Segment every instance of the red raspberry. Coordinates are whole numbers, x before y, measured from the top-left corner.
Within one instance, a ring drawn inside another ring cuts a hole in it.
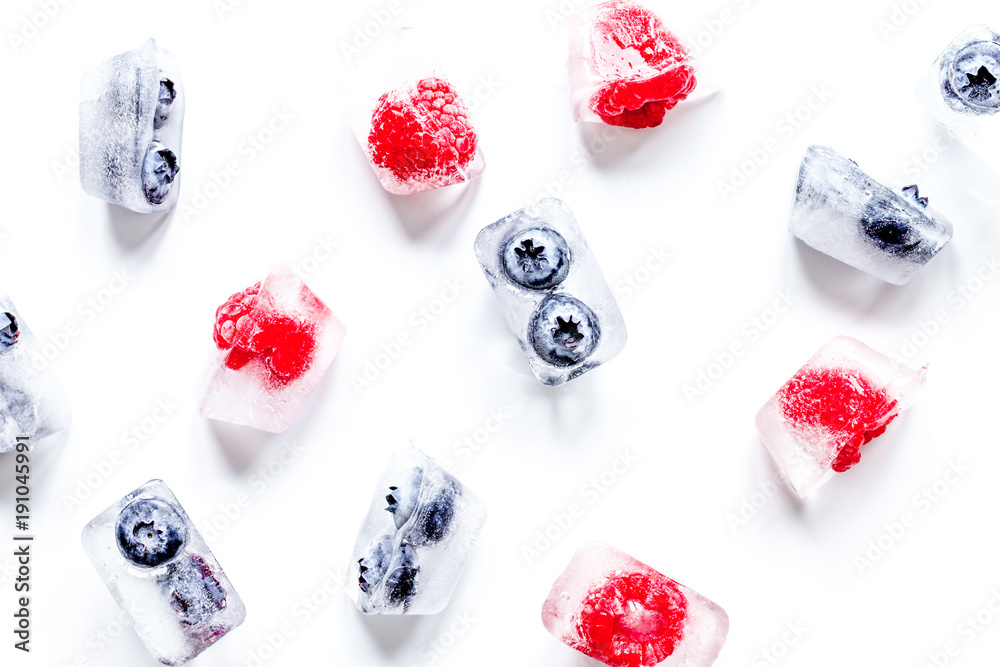
[[[477,135],[469,120],[467,108],[450,83],[440,78],[427,78],[419,81],[413,91],[393,91],[382,95],[374,113],[368,142],[372,159],[376,165],[388,169],[401,181],[441,181],[443,185],[455,181],[455,177],[473,161],[477,146]]]
[[[798,374],[784,386],[779,394],[778,401],[783,417],[801,428],[819,428],[834,435],[837,452],[832,468],[837,472],[844,472],[860,461],[860,447],[885,432],[886,426],[897,416],[892,412],[897,403],[885,390],[877,388],[864,374],[855,370],[841,368],[837,369],[810,369]]]
[[[579,648],[585,654],[614,667],[647,667],[658,664],[671,655],[682,638],[687,602],[675,583],[659,574],[632,573],[610,577],[604,584],[590,591],[584,603],[577,629]]]

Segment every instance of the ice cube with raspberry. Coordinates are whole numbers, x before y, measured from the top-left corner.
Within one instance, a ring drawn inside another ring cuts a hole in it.
[[[141,213],[167,213],[176,206],[180,185],[180,154],[186,94],[174,56],[150,39],[140,48],[120,54],[88,70],[83,77],[79,113],[80,178],[83,189],[92,196]]]
[[[652,11],[632,0],[610,0],[582,10],[570,23],[569,62],[570,99],[576,121],[600,121],[610,125],[637,129],[656,127],[663,122],[666,112],[690,97],[699,84],[698,75],[689,51]]]
[[[478,135],[472,123],[468,107],[454,84],[441,73],[441,69],[413,29],[405,28],[397,32],[397,44],[393,60],[380,70],[376,65],[360,73],[354,96],[359,100],[350,118],[352,127],[380,182],[387,192],[398,195],[412,194],[468,181],[482,175],[485,166]]]
[[[786,482],[797,495],[804,498],[838,473],[845,472],[859,462],[865,445],[884,433],[888,425],[904,410],[912,405],[925,383],[926,367],[914,369],[874,350],[856,339],[840,335],[829,341],[777,391],[756,415],[757,430]]]
[[[360,528],[349,566],[348,595],[363,614],[401,614],[425,615],[438,613],[444,609],[451,597],[486,519],[486,505],[456,478],[411,444],[392,458],[378,482],[369,511]]]
[[[287,429],[332,362],[343,341],[346,331],[344,326],[321,300],[286,266],[274,266],[264,280],[230,296],[217,310],[213,336],[216,351],[202,384],[200,410],[202,416],[276,433]]]
[[[475,251],[481,267],[498,300],[505,319],[527,357],[531,368],[540,382],[552,386],[560,385],[589,371],[617,355],[625,345],[627,334],[623,317],[612,293],[574,216],[564,202],[550,198],[510,214],[480,231],[475,242]]]
[[[165,665],[181,665],[193,659],[245,620],[245,606],[215,557],[172,491],[160,480],[152,480],[128,494],[88,523],[82,534],[84,550],[129,622],[151,655]]]
[[[729,622],[726,612],[716,604],[634,558],[603,543],[591,542],[579,548],[564,571],[556,580],[543,605],[542,620],[547,630],[570,647],[611,667],[708,667],[714,663],[722,648],[728,632]]]

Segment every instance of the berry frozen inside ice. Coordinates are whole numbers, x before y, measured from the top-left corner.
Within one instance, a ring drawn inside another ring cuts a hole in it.
[[[173,507],[161,500],[153,498],[145,498],[134,501],[121,510],[118,516],[116,528],[116,538],[122,553],[131,563],[141,567],[156,567],[176,557],[187,540],[187,529],[182,518]]]
[[[528,327],[528,338],[537,354],[546,362],[555,366],[569,367],[580,363],[589,357],[597,347],[601,337],[599,320],[590,308],[576,298],[554,293],[543,300],[533,315]]]
[[[763,441],[792,490],[801,497],[806,496],[838,473],[846,471],[858,463],[862,455],[862,447],[884,433],[891,422],[912,403],[924,384],[926,369],[915,370],[897,362],[848,337],[838,337],[831,340],[768,400],[757,416],[757,427]]]
[[[657,665],[672,667],[707,667],[713,664],[721,649],[728,631],[728,616],[721,608],[692,590],[676,582],[639,561],[605,544],[593,542],[579,548],[570,563],[554,584],[543,606],[542,619],[547,630],[569,646],[588,656],[613,667],[650,667]]]
[[[571,260],[569,247],[564,238],[552,228],[533,228],[522,230],[512,235],[505,245],[503,253],[503,264],[506,275],[517,284],[530,289],[548,289],[562,282],[568,274]]]
[[[611,0],[583,10],[571,23],[569,67],[570,93],[576,120],[599,120],[610,125],[639,129],[661,125],[666,113],[691,94],[698,82],[688,49],[667,29],[661,19],[645,7],[629,0]]]

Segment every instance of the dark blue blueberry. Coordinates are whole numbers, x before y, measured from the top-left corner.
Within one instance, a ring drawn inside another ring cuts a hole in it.
[[[142,183],[145,196],[148,202],[154,205],[162,204],[169,195],[171,185],[180,170],[175,154],[158,142],[154,141],[149,147],[145,156],[142,169]]]
[[[967,45],[956,53],[953,58],[945,60],[943,64],[943,91],[948,102],[955,101],[974,113],[989,114],[1000,112],[1000,88],[997,77],[1000,76],[1000,44],[990,41],[977,41]]]
[[[166,502],[158,499],[140,499],[134,501],[121,510],[118,516],[116,528],[116,536],[119,549],[123,556],[134,564],[141,567],[157,567],[175,558],[183,547],[187,539],[188,529],[183,519],[176,509]]]
[[[533,315],[528,326],[528,340],[539,357],[551,365],[565,367],[580,363],[592,354],[600,341],[601,331],[598,319],[594,312],[578,299],[556,293],[545,298]]]
[[[402,476],[398,485],[389,486],[390,493],[385,497],[387,504],[386,511],[392,513],[395,526],[399,530],[410,518],[417,505],[424,471],[418,467],[413,467]]]
[[[916,215],[914,211],[908,210],[896,202],[882,197],[877,197],[868,202],[860,220],[861,228],[867,240],[882,251],[898,256],[906,256],[912,254],[921,243],[921,236],[914,226],[913,221]],[[914,192],[915,201],[920,202]]]
[[[20,334],[20,328],[14,315],[9,312],[4,312],[0,317],[0,345],[7,347],[13,346],[18,341]]]
[[[505,243],[502,252],[502,261],[505,273],[515,283],[529,289],[540,290],[549,289],[563,282],[568,274],[571,260],[569,246],[563,237],[551,228],[532,228],[515,233]]]
[[[385,575],[389,566],[393,548],[393,538],[388,535],[384,535],[372,541],[365,556],[359,559],[359,577],[358,582],[360,590],[365,593],[369,593]]]
[[[227,597],[226,592],[205,560],[195,553],[189,553],[187,562],[173,569],[167,583],[171,607],[184,626],[193,626],[203,624],[211,621],[215,615],[227,607]]]
[[[170,79],[164,77],[159,84],[158,102],[154,114],[154,128],[159,129],[169,120],[173,102],[176,97],[176,92],[174,84]]]
[[[407,605],[415,593],[419,568],[416,561],[416,555],[412,547],[404,542],[400,547],[392,564],[392,568],[385,580],[385,591],[386,599],[392,604],[397,605],[401,604]]]
[[[455,503],[460,491],[449,479],[433,496],[421,504],[417,511],[417,517],[408,530],[406,536],[407,541],[415,546],[422,546],[434,544],[441,541],[447,534],[452,524],[455,513]]]

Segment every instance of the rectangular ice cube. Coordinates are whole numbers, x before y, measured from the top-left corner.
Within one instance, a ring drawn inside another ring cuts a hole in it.
[[[728,634],[729,620],[725,611],[713,602],[626,554],[600,542],[591,542],[580,547],[562,574],[557,578],[542,608],[542,622],[550,633],[572,648],[613,667],[626,667],[662,665],[666,667],[708,667],[715,662]]]
[[[460,482],[413,445],[393,457],[381,476],[369,510],[360,528],[349,568],[348,594],[360,611],[366,614],[436,614],[444,609],[451,597],[486,519],[486,506]]]
[[[799,172],[795,201],[789,222],[789,232],[819,251],[892,284],[904,285],[916,271],[932,259],[952,238],[952,224],[928,206],[915,185],[896,192],[870,177],[853,161],[827,147],[814,145],[808,148]]]
[[[9,297],[0,291],[0,453],[15,450],[18,436],[26,436],[32,442],[65,430],[70,424],[70,408],[68,395],[54,372],[48,368],[39,343],[28,328]]]
[[[94,518],[84,529],[82,536],[84,549],[100,576],[151,655],[165,665],[180,665],[194,658],[245,620],[245,607],[220,565],[172,492],[161,480],[151,480]]]
[[[612,293],[571,211],[561,200],[549,198],[511,214],[481,230],[474,242],[477,258],[498,300],[505,319],[518,341],[539,381],[555,387],[577,377],[616,356],[624,347],[627,337],[624,320]]]
[[[217,310],[213,341],[218,349],[203,380],[199,407],[202,416],[276,433],[286,430],[316,387],[342,345],[347,330],[325,304],[286,266],[273,266],[264,281],[233,295]]]
[[[141,213],[168,212],[176,206],[180,185],[180,161],[185,95],[179,71],[171,53],[159,47],[151,38],[140,48],[120,54],[88,70],[82,79],[80,109],[80,176],[83,189],[92,196]]]
[[[844,472],[860,460],[862,446],[883,433],[887,425],[914,402],[925,382],[926,367],[915,370],[876,351],[853,338],[841,336],[828,341],[761,409],[756,416],[757,430],[786,482],[799,497],[805,497],[839,472]]]

